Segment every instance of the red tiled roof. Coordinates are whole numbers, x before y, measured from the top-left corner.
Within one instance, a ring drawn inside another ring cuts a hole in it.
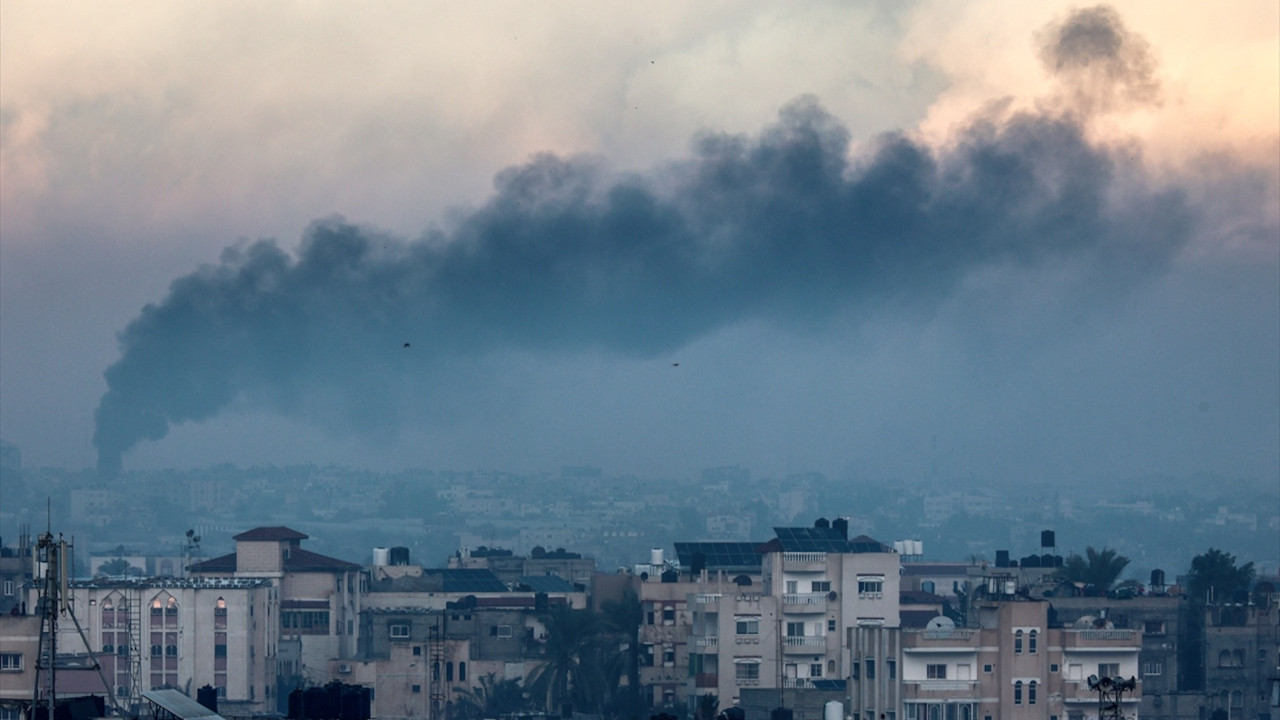
[[[275,541],[308,539],[308,535],[284,526],[272,526],[255,528],[234,536],[233,539],[237,541]]]
[[[299,548],[293,548],[284,562],[284,570],[289,571],[321,571],[344,570],[362,567],[360,565]]]
[[[236,554],[233,553],[213,558],[202,562],[194,563],[189,566],[189,570],[195,572],[234,572],[236,568]]]

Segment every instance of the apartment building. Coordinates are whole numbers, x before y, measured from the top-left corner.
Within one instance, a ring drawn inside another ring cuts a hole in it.
[[[888,546],[864,535],[849,540],[845,522],[818,520],[813,527],[774,528],[775,538],[755,548],[760,558],[759,583],[747,576],[728,588],[701,587],[687,597],[691,613],[689,694],[714,693],[723,707],[768,704],[783,689],[792,694],[789,703],[803,703],[806,692],[826,693],[850,680],[860,712],[897,711],[896,698],[876,670],[896,662],[899,625],[899,556]]]
[[[235,535],[235,552],[191,565],[187,570],[192,578],[264,579],[270,582],[278,594],[279,614],[270,621],[279,646],[278,665],[281,686],[287,691],[304,682],[320,683],[329,679],[329,660],[349,656],[356,651],[363,568],[359,565],[313,552],[300,547],[308,535],[286,527],[260,527]]]
[[[1123,697],[1125,717],[1136,716],[1142,694],[1138,655],[1142,644],[1142,630],[1116,628],[1095,618],[1085,618],[1069,627],[1051,627],[1049,602],[1008,595],[975,601],[969,627],[959,627],[943,616],[923,627],[902,630],[901,666],[895,679],[901,694],[903,717],[907,720],[1083,720],[1097,717],[1099,695],[1089,687],[1089,676],[1138,678],[1138,688]]]

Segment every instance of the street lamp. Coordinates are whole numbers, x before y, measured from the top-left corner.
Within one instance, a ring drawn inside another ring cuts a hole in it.
[[[1099,720],[1126,720],[1122,708],[1122,697],[1125,692],[1131,692],[1136,689],[1136,678],[1131,676],[1128,680],[1120,677],[1100,677],[1092,675],[1087,679],[1090,690],[1097,692],[1099,696]]]

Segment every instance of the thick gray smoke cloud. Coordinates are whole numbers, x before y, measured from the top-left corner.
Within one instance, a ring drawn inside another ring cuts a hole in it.
[[[1158,102],[1160,94],[1160,84],[1156,76],[1156,62],[1149,44],[1141,37],[1128,31],[1118,13],[1107,5],[1073,11],[1065,18],[1049,25],[1038,37],[1041,60],[1060,82],[1069,105],[1083,112],[1106,111],[1132,105]]]
[[[714,134],[699,137],[688,160],[648,174],[611,177],[589,160],[543,156],[498,174],[494,196],[447,231],[438,230],[407,244],[334,218],[310,226],[295,257],[268,240],[225,252],[220,263],[174,281],[166,298],[146,308],[119,336],[124,356],[104,373],[109,387],[97,410],[95,442],[103,475],[118,472],[123,453],[142,441],[163,438],[172,424],[210,419],[238,399],[301,416],[314,394],[329,396],[355,423],[395,392],[396,380],[412,373],[420,387],[443,381],[449,364],[505,348],[558,353],[593,349],[645,357],[678,348],[722,326],[750,319],[819,323],[841,308],[932,307],[969,273],[995,263],[1036,267],[1062,260],[1087,268],[1101,292],[1121,290],[1163,264],[1191,233],[1191,214],[1180,194],[1135,184],[1126,159],[1087,141],[1078,112],[1026,113],[974,121],[951,148],[934,149],[901,135],[886,136],[852,160],[847,129],[810,98],[785,106],[777,122],[755,138]],[[1066,21],[1053,54],[1069,70],[1077,57],[1112,53],[1113,46],[1078,40],[1107,35],[1092,23]]]

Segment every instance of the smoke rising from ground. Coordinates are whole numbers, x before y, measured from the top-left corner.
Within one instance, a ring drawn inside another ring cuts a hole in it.
[[[1119,293],[1163,266],[1192,233],[1195,214],[1179,192],[1147,186],[1126,154],[1089,142],[1084,125],[1089,113],[1116,105],[1116,98],[1149,101],[1157,88],[1142,40],[1128,36],[1112,10],[1097,8],[1077,12],[1041,35],[1042,57],[1057,72],[1077,106],[1068,111],[996,114],[973,120],[949,147],[933,148],[902,134],[882,137],[873,147],[851,150],[848,130],[810,97],[784,107],[776,123],[754,138],[710,133],[696,138],[688,160],[644,174],[612,175],[591,159],[541,156],[497,175],[494,196],[451,226],[407,243],[338,218],[317,221],[307,230],[295,257],[271,240],[226,250],[219,262],[174,281],[166,298],[146,308],[120,335],[122,357],[105,372],[108,388],[96,412],[95,442],[103,475],[118,473],[124,453],[142,441],[163,439],[173,424],[207,420],[240,400],[292,416],[314,416],[317,396],[325,396],[329,422],[396,424],[389,408],[407,377],[427,393],[455,382],[453,371],[469,359],[507,350],[555,353],[597,350],[647,358],[678,348],[722,327],[752,319],[817,326],[849,307],[863,313],[936,306],[969,274],[994,265],[1036,268],[1059,262],[1080,266],[1098,294]]]

